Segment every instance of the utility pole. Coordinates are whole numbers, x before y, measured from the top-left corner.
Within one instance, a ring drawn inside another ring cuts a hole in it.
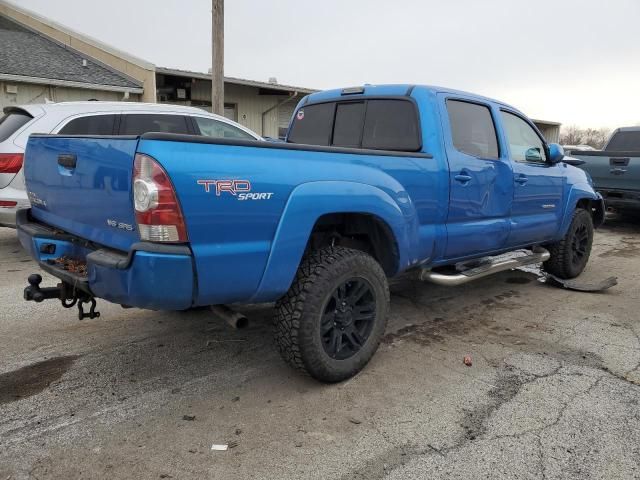
[[[212,0],[212,68],[211,72],[212,80],[212,112],[220,115],[224,115],[224,0]]]

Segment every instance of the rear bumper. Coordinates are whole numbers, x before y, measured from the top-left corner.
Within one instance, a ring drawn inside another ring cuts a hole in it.
[[[598,191],[603,197],[607,207],[620,210],[640,210],[640,191],[609,189],[598,189]]]
[[[15,202],[17,205],[10,207],[0,207],[0,226],[14,228],[16,227],[16,219],[17,211],[22,209],[29,208],[30,204],[25,191],[15,188],[10,185],[0,190],[0,201],[11,202]]]
[[[184,245],[162,245],[146,242],[134,243],[128,253],[96,246],[78,237],[61,232],[29,218],[29,209],[19,210],[16,218],[18,236],[22,245],[40,265],[42,269],[81,290],[94,296],[117,304],[157,310],[183,310],[192,306],[195,289],[195,278],[191,251],[189,247]],[[54,259],[67,257],[86,261],[86,275],[81,275],[63,270],[55,264]]]

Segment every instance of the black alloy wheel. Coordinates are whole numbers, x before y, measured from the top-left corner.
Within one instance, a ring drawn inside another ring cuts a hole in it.
[[[321,334],[322,342],[325,352],[332,358],[339,360],[350,358],[358,352],[366,342],[372,331],[376,316],[376,301],[374,289],[365,278],[351,278],[337,287],[328,300],[324,309],[321,325]]]

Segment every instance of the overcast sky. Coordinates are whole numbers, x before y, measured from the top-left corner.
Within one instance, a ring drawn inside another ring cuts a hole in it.
[[[589,127],[615,127],[640,123],[640,0],[321,0],[227,0],[225,7],[225,75],[265,81],[274,75],[280,83],[323,89],[370,83],[411,83],[441,85],[487,95],[513,104],[532,117]],[[180,68],[206,72],[210,65],[210,0],[112,0],[106,1],[72,0],[10,0],[15,3],[159,66]]]

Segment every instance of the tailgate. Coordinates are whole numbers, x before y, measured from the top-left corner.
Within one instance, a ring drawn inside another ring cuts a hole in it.
[[[587,171],[593,179],[596,189],[601,190],[640,190],[640,152],[593,151],[595,152],[576,152],[570,156],[581,159],[586,162],[581,168]]]
[[[128,250],[131,244],[139,241],[131,192],[133,162],[138,141],[137,137],[70,137],[51,135],[31,135],[25,154],[24,171],[27,190],[32,206],[32,216],[45,223],[99,244],[122,250]]]

